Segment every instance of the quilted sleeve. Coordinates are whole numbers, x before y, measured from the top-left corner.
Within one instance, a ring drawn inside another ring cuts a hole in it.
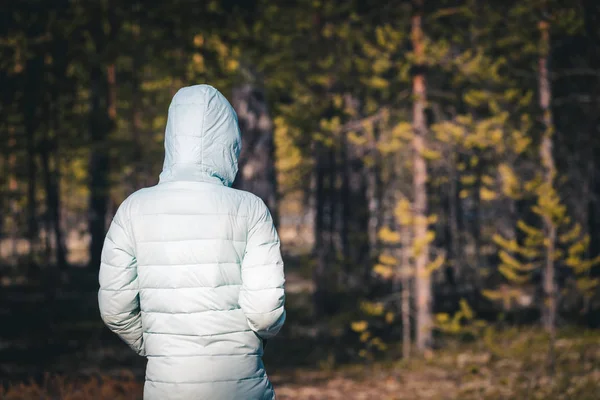
[[[100,314],[105,324],[134,350],[140,355],[144,355],[141,313],[140,309],[137,267],[133,240],[129,228],[130,221],[127,217],[127,199],[119,208],[111,224],[106,236],[101,256],[101,262],[99,276],[100,289],[98,294]]]
[[[284,272],[283,263],[280,251],[280,242],[270,212],[262,200],[258,199],[249,221],[249,227],[246,249],[242,263],[242,285],[239,299],[239,303],[248,321],[250,328],[263,339],[268,339],[276,335],[284,323],[286,316],[284,305],[285,298],[284,289]]]

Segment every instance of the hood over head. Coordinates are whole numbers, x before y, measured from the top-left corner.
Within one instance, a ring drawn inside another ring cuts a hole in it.
[[[165,158],[162,172],[160,176],[160,182],[179,181],[200,181],[221,183],[227,186],[231,186],[238,171],[238,159],[241,148],[241,135],[236,114],[232,106],[222,94],[212,86],[201,84],[182,88],[175,94],[169,107],[165,136]]]

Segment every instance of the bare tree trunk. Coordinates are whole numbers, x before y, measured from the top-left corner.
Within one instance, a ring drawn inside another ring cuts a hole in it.
[[[143,155],[143,142],[141,137],[142,131],[142,97],[140,89],[141,80],[140,76],[144,59],[144,53],[140,39],[141,27],[140,18],[141,4],[136,0],[132,6],[132,18],[131,22],[132,26],[133,41],[132,72],[131,84],[132,88],[131,110],[130,119],[131,117],[130,125],[133,147],[132,162],[133,166],[130,179],[131,193],[137,190],[141,187],[150,184],[146,181],[150,173],[146,173],[145,168],[142,163]]]
[[[342,205],[338,214],[341,254],[343,254],[343,264],[344,268],[341,272],[340,283],[348,289],[368,289],[372,272],[371,253],[369,234],[370,211],[368,194],[369,190],[368,175],[375,173],[369,171],[369,167],[365,165],[359,151],[347,138],[347,133],[341,134],[338,168],[342,177],[341,188],[337,193],[338,203]],[[333,180],[339,175],[333,174]]]
[[[340,138],[339,148],[340,157],[341,183],[341,188],[337,192],[337,201],[338,207],[336,207],[339,217],[339,227],[340,243],[342,258],[342,268],[338,276],[340,284],[347,283],[350,278],[350,267],[352,263],[357,261],[352,258],[350,235],[351,227],[351,220],[353,213],[352,209],[354,205],[352,199],[351,184],[350,180],[355,177],[353,176],[351,163],[349,155],[349,144],[347,140],[347,133],[341,133]]]
[[[59,116],[61,112],[60,93],[60,87],[57,81],[52,86],[51,98],[53,99],[50,106],[47,110],[49,111],[48,120],[50,124],[49,128],[46,132],[45,137],[46,146],[44,146],[45,153],[43,162],[46,173],[45,179],[47,196],[47,207],[49,212],[55,239],[55,246],[56,262],[58,267],[62,268],[67,266],[67,252],[66,245],[61,227],[61,223],[60,168],[60,158],[57,154],[59,147],[58,139],[59,135],[58,131],[60,124]],[[56,41],[53,51],[55,60],[51,71],[57,79],[65,74],[68,66],[65,58],[59,56],[67,51],[67,42],[61,39]],[[68,3],[62,2],[63,7],[68,6]],[[51,173],[51,164],[53,164],[53,168]]]
[[[367,265],[367,276],[371,274],[371,270],[372,260],[375,260],[379,253],[379,247],[378,232],[381,226],[381,221],[385,213],[383,197],[383,186],[381,180],[381,165],[382,161],[377,152],[377,144],[380,139],[380,133],[377,129],[374,134],[369,136],[368,155],[374,160],[372,164],[364,166],[364,170],[366,190],[366,198],[368,218],[367,227],[367,238],[369,251]]]
[[[47,235],[49,236],[52,229],[55,239],[55,245],[56,263],[58,267],[62,267],[66,266],[66,249],[60,225],[60,191],[59,187],[60,181],[59,157],[54,157],[54,167],[52,169],[51,154],[55,154],[58,147],[56,140],[56,124],[54,115],[50,115],[51,127],[45,132],[44,145],[41,154],[44,180],[46,195],[46,203],[48,218],[48,230]],[[51,136],[50,130],[54,137]]]
[[[594,155],[598,153],[598,137],[600,129],[600,116],[597,111],[600,106],[600,78],[596,77],[592,87],[592,102],[590,105],[591,114],[589,118],[590,122],[589,133],[587,136],[588,146],[587,176],[589,183],[590,196],[586,199],[588,220],[586,221],[587,229],[590,235],[589,258],[593,258],[600,254],[600,214],[598,210],[600,210],[600,164]],[[600,48],[598,47],[600,42],[600,33],[597,28],[600,21],[600,4],[595,0],[581,0],[583,10],[585,31],[590,41],[588,52],[588,64],[594,70],[600,70]]]
[[[448,217],[449,219],[451,248],[453,268],[452,278],[450,280],[450,284],[457,282],[460,278],[460,274],[463,267],[463,263],[458,215],[459,200],[457,183],[458,177],[456,162],[456,155],[452,153],[451,158],[449,185],[449,213]]]
[[[20,213],[18,197],[19,197],[19,187],[16,175],[17,155],[17,136],[14,127],[9,126],[8,153],[8,179],[9,205],[11,216],[11,222],[10,235],[12,247],[11,252],[11,257],[13,262],[18,261],[18,250],[17,245],[19,237],[19,221],[18,217]]]
[[[327,270],[327,237],[325,227],[325,218],[327,196],[328,192],[325,187],[325,152],[322,144],[317,142],[315,145],[315,151],[316,167],[314,172],[316,176],[315,181],[316,190],[315,193],[315,216],[314,231],[315,243],[314,247],[316,263],[312,278],[314,283],[313,306],[316,314],[321,315],[324,311],[324,300],[327,286],[325,273]]]
[[[239,160],[239,172],[234,183],[235,187],[254,193],[262,199],[270,209],[274,219],[277,223],[277,194],[274,152],[273,123],[270,116],[264,91],[248,83],[233,90],[232,104],[237,113],[242,135],[242,149]]]
[[[481,220],[482,205],[480,191],[482,184],[482,176],[481,163],[478,163],[475,169],[476,179],[475,188],[473,198],[474,202],[473,209],[473,214],[474,214],[472,231],[473,233],[473,239],[475,251],[475,265],[470,269],[471,277],[469,284],[470,292],[481,290],[480,276],[479,269],[484,266],[484,259],[482,256],[482,243]]]
[[[545,183],[550,191],[554,186],[554,180],[556,173],[556,168],[553,153],[553,135],[554,131],[551,107],[551,88],[548,67],[548,61],[550,49],[550,24],[546,21],[542,21],[539,25],[541,36],[541,55],[539,59],[539,100],[543,115],[544,132],[540,148],[540,155],[544,171]],[[544,327],[550,336],[549,362],[552,369],[554,365],[554,345],[556,333],[556,290],[554,256],[556,239],[556,227],[551,215],[544,215],[544,227],[547,240],[546,258],[543,283],[544,294],[543,319]]]
[[[41,78],[43,73],[42,69],[43,61],[39,55],[37,55],[27,62],[26,72],[27,78],[24,93],[24,120],[27,143],[27,234],[30,248],[29,257],[30,264],[34,262],[34,255],[38,242],[37,205],[36,196],[37,176],[36,159],[38,154],[36,135],[39,125],[40,118],[37,114],[39,99],[39,92]]]
[[[106,64],[106,47],[110,41],[115,40],[117,27],[114,12],[113,5],[107,3],[106,9],[101,9],[101,14],[107,14],[110,30],[108,36],[104,30],[105,17],[99,16],[92,30],[92,37],[96,46],[96,59],[92,61],[90,68],[90,82],[91,86],[90,105],[90,120],[91,152],[89,168],[90,190],[89,215],[89,231],[91,236],[90,251],[90,265],[98,269],[100,263],[100,257],[104,240],[108,207],[109,175],[109,158],[107,146],[108,133],[114,128],[116,116],[116,76],[115,65],[111,63]]]
[[[400,278],[402,287],[401,292],[401,311],[402,321],[403,343],[402,347],[403,351],[403,358],[408,359],[410,358],[411,343],[411,318],[410,311],[411,307],[410,302],[410,284],[412,273],[412,267],[410,264],[410,245],[411,241],[410,234],[410,226],[404,223],[401,227],[401,233],[402,246]]]
[[[137,77],[137,69],[134,67],[133,72],[134,77],[132,82],[133,88],[131,108],[131,129],[133,148],[132,162],[133,166],[130,180],[131,192],[138,190],[143,185],[139,182],[144,182],[148,174],[145,174],[142,165],[142,152],[143,146],[141,138],[141,132],[142,128],[141,119],[141,109],[139,87],[139,80]]]
[[[379,188],[381,186],[378,180],[379,175],[378,166],[374,166],[365,168],[366,182],[367,190],[366,194],[368,205],[368,213],[369,217],[368,224],[368,238],[370,253],[370,258],[374,259],[378,251],[378,232],[380,225],[380,213],[381,201]]]
[[[414,255],[415,259],[415,292],[417,313],[416,318],[416,346],[419,351],[424,351],[431,346],[432,332],[431,297],[431,279],[427,269],[429,262],[429,247],[426,242],[427,230],[427,166],[423,154],[425,147],[425,138],[427,130],[425,109],[426,105],[426,88],[425,75],[423,70],[424,64],[424,40],[422,28],[422,18],[423,0],[414,0],[415,11],[411,20],[411,40],[416,59],[415,73],[413,77],[412,87],[413,95],[413,128],[414,134],[412,146],[413,150],[413,178],[414,200],[413,206],[414,216],[414,240],[422,244]]]

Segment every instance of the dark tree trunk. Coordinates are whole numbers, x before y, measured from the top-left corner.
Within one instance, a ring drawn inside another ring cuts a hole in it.
[[[482,232],[481,223],[482,219],[481,215],[482,211],[482,204],[480,192],[482,185],[482,174],[481,160],[475,168],[476,180],[474,187],[475,188],[473,198],[474,202],[473,209],[473,222],[472,233],[474,242],[475,258],[475,264],[471,270],[471,275],[470,284],[474,285],[475,290],[480,290],[481,286],[479,281],[481,276],[480,271],[484,264],[484,260],[482,254]]]
[[[59,178],[58,158],[54,158],[54,169],[51,164],[50,154],[54,154],[57,148],[56,139],[46,136],[44,150],[41,155],[43,165],[48,217],[48,227],[51,227],[55,238],[56,263],[60,267],[66,266],[66,252],[64,240],[60,224],[60,203]]]
[[[327,270],[327,236],[325,219],[327,196],[328,192],[326,188],[325,176],[326,172],[325,150],[322,144],[318,142],[315,145],[315,157],[316,161],[315,176],[315,208],[316,206],[314,229],[314,235],[315,239],[314,252],[316,263],[313,273],[314,294],[313,295],[313,306],[316,314],[321,315],[324,313],[326,292],[327,285],[325,273]]]
[[[91,108],[90,123],[91,139],[90,180],[89,231],[91,236],[90,253],[90,264],[96,268],[100,266],[100,256],[103,244],[105,232],[105,217],[107,212],[108,202],[108,153],[106,147],[106,136],[110,130],[110,119],[108,115],[106,105],[108,97],[106,79],[101,67],[93,66],[91,72]]]
[[[261,198],[269,208],[277,224],[277,199],[276,176],[274,156],[274,149],[273,126],[264,92],[265,91],[249,84],[233,89],[232,104],[237,113],[242,136],[242,148],[239,160],[239,170],[234,183],[234,187],[253,193]]]
[[[140,76],[143,63],[143,53],[139,36],[141,28],[139,17],[139,12],[142,5],[136,2],[133,7],[134,13],[131,23],[139,27],[133,30],[134,42],[132,61],[132,76],[131,81],[132,93],[130,122],[133,148],[132,151],[132,160],[133,167],[130,182],[132,192],[147,184],[146,179],[150,174],[145,171],[142,164],[143,154],[143,145],[141,137],[142,133],[142,94],[140,89],[141,81]]]
[[[96,49],[90,68],[90,113],[89,117],[91,142],[90,147],[91,153],[89,175],[90,192],[89,213],[89,230],[91,238],[90,249],[90,264],[95,268],[99,267],[106,226],[105,220],[108,209],[109,174],[108,135],[114,126],[116,114],[116,96],[115,65],[107,62],[106,46],[115,39],[117,26],[115,22],[114,5],[108,4],[102,14],[107,16],[108,23],[110,27],[108,34],[104,31],[105,18],[99,16],[91,29],[91,33]]]
[[[340,271],[341,281],[345,283],[350,276],[351,267],[356,260],[352,259],[350,236],[351,225],[350,220],[353,215],[353,210],[357,205],[353,204],[350,183],[352,173],[348,153],[348,145],[346,133],[342,133],[340,139],[340,156],[342,177],[341,188],[338,192],[337,201],[339,205],[338,210],[340,223],[339,226],[340,231],[341,253],[343,257],[342,263],[344,268]]]
[[[18,203],[18,199],[20,195],[19,190],[19,186],[17,176],[17,136],[14,127],[10,126],[8,129],[9,134],[8,145],[8,180],[9,208],[11,216],[11,223],[10,236],[12,248],[11,251],[12,261],[17,261],[18,257],[17,246],[17,241],[19,237],[19,225],[21,222],[19,219],[20,211]]]
[[[449,182],[448,205],[448,213],[450,236],[450,251],[452,263],[452,274],[448,270],[449,284],[454,285],[460,277],[460,273],[462,272],[463,262],[459,223],[459,218],[458,211],[459,205],[458,184],[459,176],[456,164],[457,164],[456,155],[452,153],[451,160]]]
[[[367,173],[367,169],[354,148],[349,147],[347,160],[344,168],[347,172],[348,188],[348,195],[345,200],[347,211],[345,215],[346,222],[348,254],[351,265],[355,270],[351,275],[353,287],[357,288],[368,289],[372,270],[370,256],[369,229],[369,207]]]
[[[589,155],[587,163],[587,172],[589,183],[590,197],[587,199],[588,203],[588,230],[590,234],[590,259],[600,254],[600,163],[595,155],[600,151],[598,138],[600,127],[600,115],[597,111],[600,104],[600,79],[596,75],[591,85],[592,103],[590,108],[591,112],[589,124],[589,133],[586,135],[590,143],[587,149]],[[598,27],[600,23],[600,2],[593,0],[582,0],[582,7],[584,11],[584,23],[586,34],[588,38],[588,63],[590,68],[595,71],[600,71],[600,31]]]
[[[47,118],[50,124],[49,128],[45,133],[45,142],[44,151],[42,155],[45,174],[44,178],[45,182],[47,207],[49,216],[49,221],[53,230],[55,241],[55,245],[56,263],[59,268],[63,268],[67,266],[66,251],[66,247],[61,226],[60,172],[60,157],[56,154],[59,148],[58,137],[59,139],[60,114],[62,111],[60,105],[60,100],[61,88],[58,82],[60,82],[60,77],[64,77],[68,66],[66,57],[61,57],[67,50],[68,42],[63,39],[57,39],[55,43],[53,51],[55,60],[51,72],[54,76],[55,81],[51,85],[51,106],[47,108],[49,112]],[[52,162],[52,155],[54,155],[54,162]],[[65,6],[63,1],[63,8],[69,5]]]
[[[37,175],[36,161],[38,152],[36,135],[39,125],[40,118],[37,114],[39,101],[39,92],[41,85],[41,79],[43,71],[43,59],[38,55],[36,55],[27,62],[26,73],[26,82],[24,90],[24,113],[23,113],[27,144],[27,235],[30,245],[30,262],[33,262],[33,257],[38,240],[37,207],[36,195]]]

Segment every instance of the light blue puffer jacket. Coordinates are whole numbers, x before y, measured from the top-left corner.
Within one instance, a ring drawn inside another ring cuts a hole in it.
[[[241,140],[236,114],[225,97],[210,85],[198,85],[180,89],[170,105],[165,137],[166,157],[158,185],[138,191],[125,200],[119,208],[108,231],[103,249],[100,273],[99,307],[103,321],[138,353],[148,358],[144,396],[146,400],[193,399],[271,399],[275,397],[262,362],[262,340],[276,335],[285,321],[284,298],[284,276],[279,239],[270,214],[262,200],[252,194],[230,188],[236,174]]]

